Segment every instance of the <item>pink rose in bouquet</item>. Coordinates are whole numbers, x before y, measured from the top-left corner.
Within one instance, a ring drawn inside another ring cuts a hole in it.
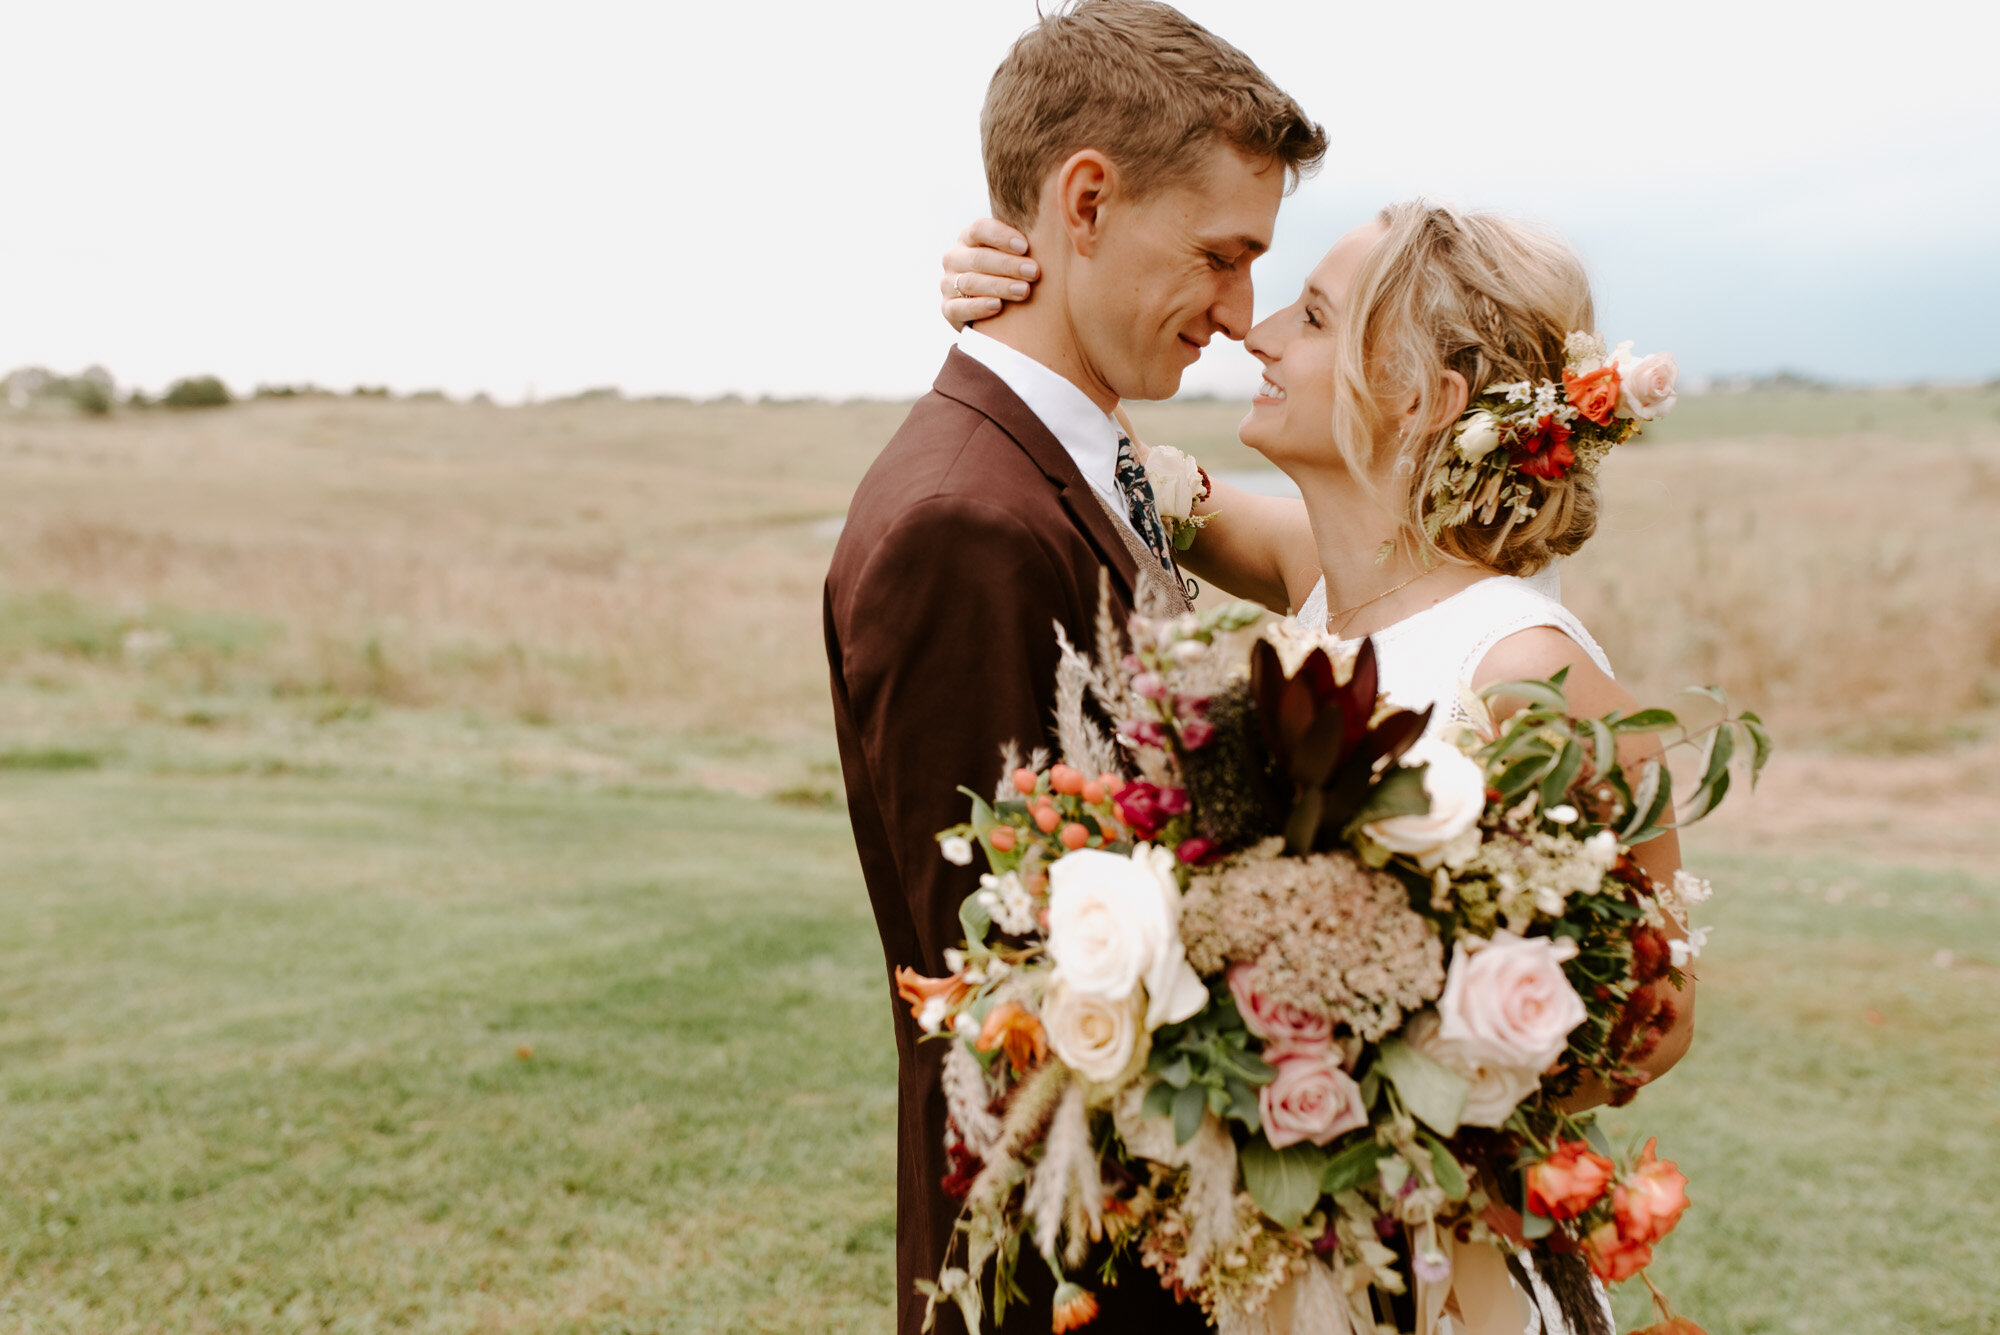
[[[1264,1133],[1272,1148],[1282,1148],[1306,1141],[1323,1146],[1349,1131],[1367,1125],[1368,1115],[1358,1084],[1341,1068],[1341,1054],[1326,1045],[1278,1045],[1264,1050],[1263,1057],[1277,1069],[1274,1078],[1259,1091],[1259,1110]]]
[[[1560,963],[1575,951],[1574,943],[1545,937],[1524,938],[1502,929],[1474,950],[1457,941],[1443,994],[1438,1001],[1439,1034],[1477,1062],[1542,1072],[1566,1050],[1569,1034],[1588,1018],[1582,1001],[1564,975]]]
[[[1238,1009],[1251,1033],[1268,1043],[1324,1047],[1331,1042],[1333,1020],[1324,1012],[1314,1012],[1290,1003],[1273,1001],[1258,991],[1255,985],[1257,974],[1256,966],[1239,962],[1228,969],[1226,977]]]

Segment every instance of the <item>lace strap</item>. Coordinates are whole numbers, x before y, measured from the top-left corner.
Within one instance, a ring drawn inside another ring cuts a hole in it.
[[[1575,615],[1560,604],[1539,594],[1531,594],[1529,598],[1509,599],[1518,604],[1506,613],[1483,626],[1481,633],[1472,643],[1459,665],[1459,678],[1470,683],[1484,659],[1501,641],[1522,631],[1545,626],[1560,630],[1581,647],[1597,667],[1615,680],[1615,673],[1603,649]]]

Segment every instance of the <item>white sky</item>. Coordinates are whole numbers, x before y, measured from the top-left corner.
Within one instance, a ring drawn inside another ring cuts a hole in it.
[[[213,371],[239,388],[276,380],[548,395],[611,383],[633,392],[907,395],[928,385],[948,336],[936,313],[937,256],[961,224],[985,210],[976,116],[990,70],[1034,13],[1031,0],[595,3],[65,3],[10,7],[0,38],[0,123],[9,127],[0,236],[0,366],[105,364],[127,385]],[[1790,368],[1855,379],[1984,378],[2000,371],[2000,76],[2000,6],[1930,0],[1883,4],[1678,0],[1641,4],[1188,0],[1183,9],[1250,53],[1332,133],[1328,167],[1284,207],[1276,252],[1257,267],[1260,313],[1283,304],[1327,244],[1382,203],[1421,191],[1541,217],[1570,233],[1593,263],[1605,333],[1676,352],[1693,376]],[[1217,342],[1187,387],[1247,393],[1253,362]]]

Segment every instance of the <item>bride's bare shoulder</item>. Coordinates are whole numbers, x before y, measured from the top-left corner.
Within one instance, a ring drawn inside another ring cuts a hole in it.
[[[1565,690],[1572,712],[1579,716],[1599,716],[1615,708],[1630,710],[1637,704],[1631,695],[1601,668],[1584,647],[1558,626],[1545,625],[1527,628],[1499,640],[1486,654],[1474,674],[1473,686],[1479,689],[1501,682],[1544,680],[1567,667]]]

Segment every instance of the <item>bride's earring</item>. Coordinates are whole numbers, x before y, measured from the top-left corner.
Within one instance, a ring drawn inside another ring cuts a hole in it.
[[[1399,477],[1408,477],[1413,475],[1415,471],[1415,460],[1413,455],[1405,453],[1399,455],[1393,469],[1394,474]]]

